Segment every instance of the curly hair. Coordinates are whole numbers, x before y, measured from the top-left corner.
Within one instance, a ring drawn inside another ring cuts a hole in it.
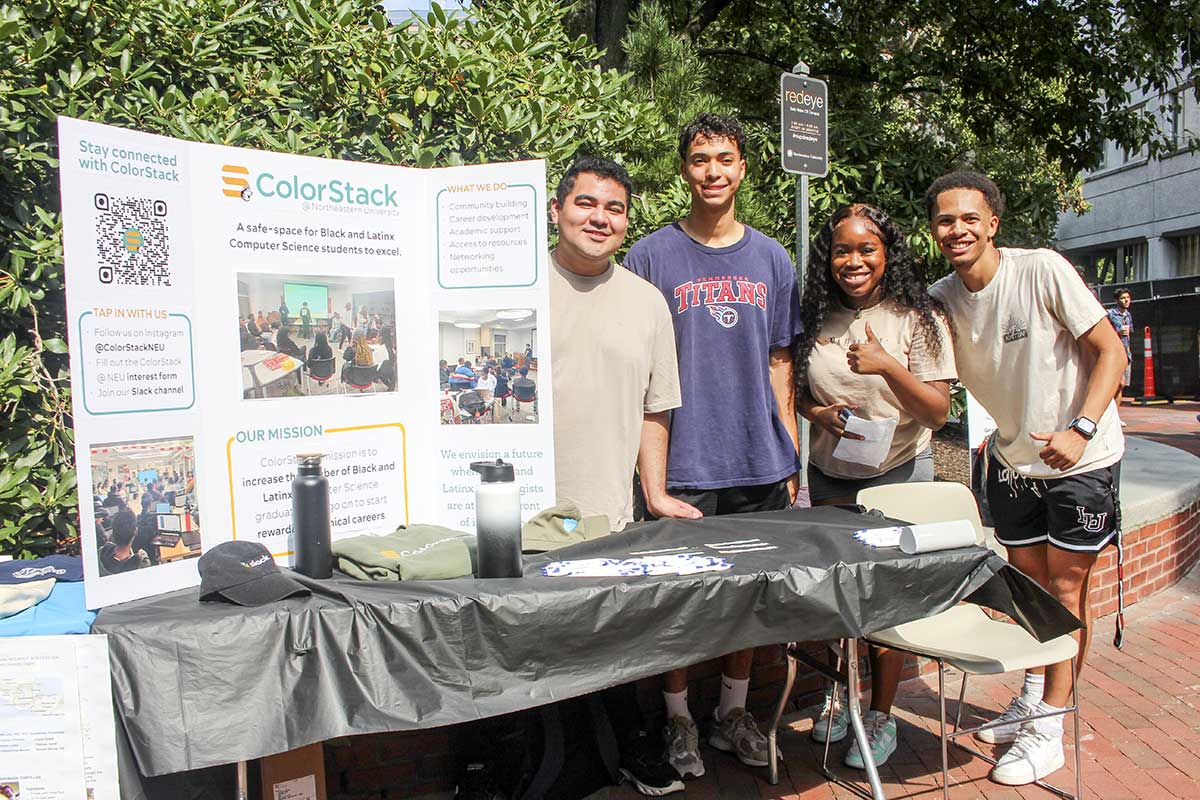
[[[808,259],[801,309],[802,333],[793,344],[793,360],[796,390],[800,391],[807,383],[808,361],[831,305],[839,303],[838,290],[831,273],[831,254],[834,231],[843,222],[852,216],[863,218],[884,243],[886,254],[885,272],[880,283],[883,301],[891,301],[918,314],[918,329],[928,351],[936,358],[942,354],[942,338],[935,316],[940,316],[952,332],[952,324],[942,304],[929,294],[911,250],[898,226],[881,210],[871,205],[855,204],[838,209],[822,227],[812,243]]]
[[[747,137],[743,127],[736,117],[704,112],[692,119],[680,132],[678,150],[681,161],[686,161],[691,146],[695,138],[700,135],[704,140],[725,139],[736,144],[739,156],[746,158]]]
[[[925,194],[925,203],[928,217],[932,221],[938,197],[941,193],[955,189],[969,189],[979,191],[983,196],[988,206],[997,217],[1003,216],[1005,205],[1003,194],[994,182],[985,175],[971,170],[959,170],[941,176],[933,181]]]

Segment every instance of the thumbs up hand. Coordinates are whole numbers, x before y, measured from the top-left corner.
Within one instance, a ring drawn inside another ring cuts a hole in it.
[[[847,352],[847,360],[851,371],[857,374],[886,375],[890,370],[902,367],[897,360],[885,350],[873,331],[868,320],[865,327],[867,342],[851,344]]]

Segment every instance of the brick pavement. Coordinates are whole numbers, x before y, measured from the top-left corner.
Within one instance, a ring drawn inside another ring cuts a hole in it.
[[[1112,645],[1112,617],[1100,619],[1081,687],[1081,734],[1085,796],[1102,800],[1151,800],[1200,798],[1200,567],[1176,585],[1128,609],[1125,645],[1119,652]],[[785,758],[778,787],[766,784],[765,771],[744,767],[731,756],[705,748],[703,753],[709,771],[703,779],[688,782],[686,792],[672,797],[737,799],[798,798],[802,800],[855,797],[850,791],[825,781],[814,765],[821,752],[808,736],[814,708],[786,715],[779,739]],[[941,798],[935,674],[902,684],[894,710],[900,722],[900,747],[880,772],[888,797]],[[1036,787],[1003,787],[987,780],[989,764],[950,749],[953,800],[1051,800],[1054,796]],[[994,714],[1005,706],[1021,678],[1017,675],[976,678],[969,683],[965,715]],[[1073,737],[1067,720],[1067,767],[1053,777],[1073,788]],[[632,800],[639,797],[629,786],[599,791],[591,800]],[[832,746],[831,760],[847,778],[862,774],[839,766],[849,741]],[[952,696],[957,698],[958,675],[947,677]],[[951,719],[957,704],[947,704]]]
[[[1120,416],[1126,424],[1125,433],[1182,449],[1200,457],[1200,422],[1196,419],[1200,411],[1200,402],[1181,402],[1140,406],[1126,400],[1120,408]]]

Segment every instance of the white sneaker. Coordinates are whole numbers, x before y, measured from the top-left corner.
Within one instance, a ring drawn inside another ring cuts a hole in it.
[[[836,714],[834,710],[835,701],[832,689],[826,689],[823,708],[812,729],[811,734],[814,741],[823,743],[827,740],[831,742],[839,742],[847,736],[849,724],[848,695],[844,689],[839,692]]]
[[[1019,695],[1014,697],[1007,707],[995,721],[1005,723],[996,727],[976,732],[973,736],[979,741],[991,744],[1004,744],[1013,742],[1017,739],[1021,726],[1021,722],[1012,722],[1034,714],[1034,709]]]
[[[1063,767],[1065,763],[1061,732],[1055,733],[1052,726],[1032,723],[1021,728],[1014,744],[998,761],[991,771],[990,778],[997,783],[1015,786],[1028,784],[1045,777]]]
[[[869,750],[876,767],[882,766],[895,751],[897,746],[897,725],[894,717],[876,710],[868,710],[864,716],[863,721]],[[856,738],[844,759],[845,765],[857,769],[865,769],[864,761]]]

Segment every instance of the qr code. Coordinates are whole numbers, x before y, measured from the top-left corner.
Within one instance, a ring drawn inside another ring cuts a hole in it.
[[[169,234],[167,223],[167,207],[165,201],[134,197],[117,197],[97,192],[93,201],[98,212],[96,220],[96,236],[98,267],[98,278],[101,283],[129,286],[171,286]]]

